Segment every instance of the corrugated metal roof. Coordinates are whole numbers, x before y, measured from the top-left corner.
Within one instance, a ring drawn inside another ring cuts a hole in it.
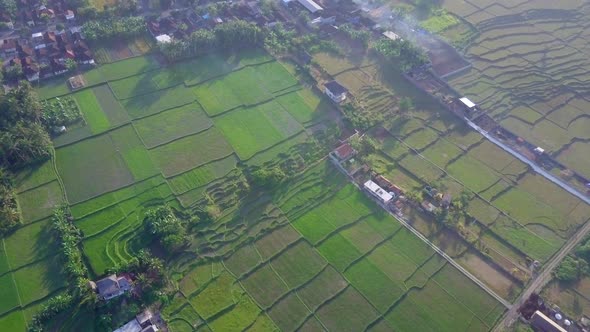
[[[323,10],[323,8],[313,1],[311,0],[298,0],[298,2],[302,5],[308,10],[312,13]]]

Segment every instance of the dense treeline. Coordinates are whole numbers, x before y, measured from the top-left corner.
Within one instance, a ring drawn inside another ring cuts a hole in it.
[[[78,285],[83,288],[86,282],[88,271],[83,261],[82,252],[80,246],[83,236],[81,231],[75,225],[67,207],[59,207],[54,212],[52,220],[52,229],[54,232],[55,236],[59,242],[65,263],[65,270],[71,283],[75,285]]]
[[[5,234],[20,225],[20,218],[12,186],[10,173],[28,165],[43,161],[49,158],[51,154],[51,140],[43,124],[43,111],[36,95],[28,82],[21,82],[18,86],[11,90],[7,94],[0,97],[0,235]]]
[[[241,20],[236,20],[216,26],[213,30],[198,30],[193,33],[184,41],[173,41],[169,43],[160,44],[160,49],[165,56],[171,60],[176,60],[187,57],[204,54],[216,50],[231,50],[261,45],[264,40],[264,34],[262,30],[254,24]]]
[[[0,166],[8,169],[15,170],[27,165],[48,159],[50,155],[51,140],[42,124],[42,120],[43,110],[37,96],[28,82],[21,82],[17,87],[10,91],[0,99]]]
[[[578,280],[585,276],[590,275],[590,237],[587,237],[580,245],[571,256],[567,256],[561,263],[559,267],[554,271],[554,275],[559,281],[570,282]]]
[[[372,49],[381,55],[393,65],[397,67],[404,72],[416,67],[426,64],[428,62],[428,58],[423,50],[406,40],[399,39],[393,40],[387,38],[383,38],[372,44]]]
[[[70,308],[79,301],[86,301],[90,296],[96,303],[96,297],[93,291],[87,287],[87,277],[88,271],[84,263],[81,248],[82,233],[74,224],[68,208],[63,206],[56,209],[52,218],[52,229],[54,236],[60,244],[60,249],[64,263],[64,269],[67,274],[68,280],[69,291],[63,294],[57,295],[49,299],[43,306],[39,312],[32,317],[32,321],[28,327],[28,332],[40,332],[44,331],[44,325],[54,317],[65,310]]]
[[[20,215],[19,213],[15,195],[13,191],[10,176],[4,169],[0,168],[0,234],[5,234],[20,225]]]
[[[83,24],[82,31],[86,38],[91,41],[97,41],[97,42],[109,40],[114,38],[121,39],[127,39],[142,35],[147,31],[145,19],[142,17],[118,17],[116,18],[111,18],[89,21]]]

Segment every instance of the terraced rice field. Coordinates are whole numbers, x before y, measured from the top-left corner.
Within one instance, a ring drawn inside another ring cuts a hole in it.
[[[473,63],[473,68],[468,72],[450,80],[450,84],[477,103],[509,130],[543,148],[565,165],[586,177],[590,177],[590,161],[586,158],[583,162],[579,156],[584,154],[582,146],[589,141],[588,121],[590,117],[588,96],[589,64],[587,55],[590,38],[588,21],[590,10],[588,3],[581,1],[572,1],[557,7],[546,1],[500,1],[494,2],[474,0],[469,2],[469,6],[457,1],[445,1],[445,7],[451,12],[462,17],[478,30],[477,36],[465,51],[468,60]]]
[[[214,261],[206,266],[192,257],[181,257],[171,268],[181,281],[178,297],[165,310],[171,331],[213,330],[218,331],[251,329],[257,331],[276,330],[275,324],[298,299],[294,296],[281,302],[284,306],[271,312],[259,306],[261,299],[246,292],[260,286],[260,280],[274,275],[285,291],[302,286],[328,266],[325,260],[289,223],[284,212],[308,208],[298,203],[282,211],[278,202],[293,202],[290,196],[260,199],[242,211],[238,209],[248,197],[249,186],[244,173],[245,168],[285,163],[293,165],[300,172],[318,158],[319,150],[308,152],[313,145],[305,128],[325,120],[333,108],[325,98],[306,88],[279,62],[262,50],[247,50],[238,54],[219,54],[206,56],[164,67],[151,55],[118,60],[104,58],[106,64],[85,73],[88,87],[71,94],[81,109],[85,121],[55,139],[55,153],[51,160],[24,170],[15,176],[18,204],[22,212],[24,225],[12,234],[4,238],[0,247],[0,325],[2,330],[25,331],[27,323],[47,299],[65,289],[58,252],[50,230],[50,218],[55,207],[64,204],[69,206],[77,226],[83,232],[82,250],[92,278],[102,277],[108,269],[127,261],[139,250],[150,246],[149,239],[143,235],[142,219],[148,206],[166,203],[179,210],[193,211],[211,204],[217,208],[219,222],[194,234],[189,252],[214,252]],[[320,191],[309,189],[316,195],[342,186],[341,178],[325,163],[314,167],[296,179],[325,185]],[[87,330],[94,318],[92,312],[78,311],[63,324],[66,329]],[[46,98],[70,94],[63,80],[42,86],[39,91]],[[230,98],[210,99],[211,92],[235,94],[235,102]],[[307,191],[308,182],[298,189]],[[302,324],[298,319],[289,326]],[[246,239],[257,241],[246,245]],[[225,241],[217,241],[221,234]]]
[[[382,126],[372,132],[379,145],[379,151],[368,158],[370,167],[407,191],[420,192],[425,185],[433,186],[456,197],[467,194],[469,198],[466,202],[468,217],[476,219],[475,223],[460,218],[455,220],[468,242],[477,241],[497,265],[490,265],[476,252],[468,250],[469,244],[460,240],[437,225],[433,219],[409,211],[407,216],[417,229],[454,257],[467,269],[502,296],[508,299],[515,298],[523,284],[511,274],[515,267],[526,274],[527,258],[543,261],[549,259],[574,231],[588,220],[587,216],[582,217],[579,212],[588,210],[588,205],[528,170],[527,166],[487,141],[454,118],[448,116],[448,112],[437,105],[421,103],[408,113],[388,115]],[[349,264],[360,259],[363,251],[345,244],[343,235],[325,239],[325,235],[335,228],[325,225],[314,230],[311,240],[326,257],[333,259],[333,265],[340,270],[345,270]],[[407,88],[392,76],[385,80],[369,80],[367,76],[357,77],[354,88],[350,88],[358,93],[365,87],[382,84],[394,93],[407,94]],[[329,71],[354,74],[356,66],[342,58],[321,55],[316,60]],[[415,102],[429,98],[424,95],[416,95]],[[484,269],[488,274],[480,274]],[[314,215],[311,220],[320,218]],[[352,74],[347,79],[354,79]]]
[[[222,263],[203,263],[187,267],[180,282],[181,293],[171,305],[169,316],[175,322],[196,320],[184,319],[187,303],[201,316],[200,322],[215,331],[238,324],[230,320],[239,313],[244,320],[243,324],[264,325],[264,331],[278,328],[286,331],[312,329],[329,329],[341,331],[359,331],[378,324],[387,329],[412,330],[404,325],[401,318],[408,310],[415,312],[433,307],[445,307],[446,312],[462,313],[462,318],[476,330],[489,330],[501,314],[496,301],[447,264],[426,245],[389,216],[384,214],[360,192],[339,176],[330,180],[326,178],[328,165],[322,162],[289,183],[273,200],[278,207],[289,216],[287,221],[259,234],[253,243],[244,242],[236,251],[222,256]],[[413,322],[436,330],[454,328],[460,325],[456,321],[440,318],[441,311],[429,317],[417,315]],[[439,298],[436,306],[427,300],[432,296]],[[257,213],[253,215],[263,217],[269,213]],[[244,222],[249,223],[250,215],[246,216]],[[232,314],[231,319],[221,319]],[[320,202],[314,204],[313,197]]]

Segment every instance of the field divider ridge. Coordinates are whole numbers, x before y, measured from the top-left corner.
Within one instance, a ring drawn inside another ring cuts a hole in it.
[[[6,261],[14,288],[16,292],[19,303],[19,307],[21,310],[23,317],[24,322],[25,320],[25,324],[28,328],[28,321],[26,318],[25,311],[21,309],[24,308],[22,299],[14,275],[13,270],[9,261],[7,257],[6,257]],[[6,247],[5,240],[6,239],[2,238],[2,243],[3,251],[5,255],[6,256]]]

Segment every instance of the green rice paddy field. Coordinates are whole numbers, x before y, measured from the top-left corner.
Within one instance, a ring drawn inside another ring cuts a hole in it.
[[[452,330],[489,331],[504,311],[501,305],[444,260],[347,182],[327,161],[307,162],[302,147],[311,144],[309,127],[329,118],[330,103],[302,85],[277,61],[261,50],[235,55],[206,56],[163,68],[152,56],[137,57],[100,66],[98,83],[72,94],[81,109],[85,122],[56,139],[56,149],[52,160],[17,174],[18,201],[26,224],[4,240],[0,255],[0,324],[21,332],[44,300],[64,289],[55,247],[47,240],[52,209],[58,204],[67,203],[84,236],[83,251],[93,278],[103,275],[107,269],[130,258],[134,252],[149,245],[141,235],[141,223],[147,207],[165,202],[185,212],[212,203],[217,209],[217,221],[200,227],[186,252],[166,263],[178,285],[178,294],[162,310],[171,331],[220,331],[329,330],[344,331],[373,330]],[[526,256],[545,261],[563,242],[564,237],[585,220],[589,208],[533,175],[517,162],[481,142],[480,137],[420,108],[406,122],[393,119],[379,139],[380,151],[370,158],[373,168],[409,190],[437,181],[458,195],[464,188],[484,198],[473,197],[473,215],[487,217],[482,233],[493,240],[487,245],[516,260]],[[282,163],[305,164],[301,171],[271,193],[251,199],[243,168]],[[418,215],[415,227],[434,228],[432,235],[441,247],[445,240],[440,228]],[[42,92],[46,99],[65,94],[58,83]],[[80,325],[81,311],[65,320],[64,329]],[[504,202],[517,199],[527,208],[516,210]],[[494,289],[508,299],[504,289]],[[543,194],[533,189],[543,185]]]
[[[448,112],[437,105],[427,103],[428,97],[418,92],[414,92],[415,108],[401,116],[391,115],[383,122],[383,128],[376,128],[370,132],[378,143],[379,150],[367,159],[372,168],[407,191],[419,192],[427,184],[458,197],[467,192],[467,211],[470,222],[461,219],[457,220],[463,230],[467,230],[469,241],[477,240],[487,251],[495,253],[488,257],[497,263],[496,268],[488,264],[489,271],[500,270],[497,276],[487,278],[486,274],[478,275],[483,259],[472,259],[465,244],[456,246],[457,240],[449,240],[450,236],[413,214],[409,215],[410,220],[416,219],[416,228],[441,247],[449,247],[448,242],[454,242],[455,248],[451,250],[463,265],[499,294],[510,300],[518,293],[522,283],[509,276],[513,268],[522,269],[526,273],[527,259],[546,261],[561,247],[573,232],[588,220],[589,206],[542,177],[531,172],[526,165],[506,153],[454,119],[448,117]],[[335,228],[327,225],[320,229],[313,229],[312,242],[320,241],[320,251],[339,258],[335,266],[342,268],[359,257],[359,252],[348,246],[340,246],[341,255],[336,255],[336,245],[344,242],[339,236],[325,241],[324,236]],[[350,77],[343,83],[350,89],[362,90],[366,87],[384,83],[395,93],[405,95],[413,88],[403,85],[403,78],[390,85],[376,77],[368,82],[366,74],[363,79]],[[356,68],[352,61],[348,61],[344,58],[320,54],[314,59],[329,72],[336,74],[344,69],[365,72],[367,67]]]
[[[587,51],[590,39],[588,32],[588,2],[572,1],[558,8],[545,1],[503,0],[492,3],[486,0],[474,0],[467,5],[460,1],[445,1],[444,7],[450,12],[462,18],[474,27],[477,33],[465,51],[466,58],[474,65],[471,70],[450,80],[450,85],[469,97],[514,133],[545,149],[565,165],[586,177],[590,177],[590,161],[579,157],[587,154],[587,145],[590,133],[588,127],[590,115],[588,111],[590,103],[587,97],[589,76]],[[542,12],[548,15],[526,16],[532,10]]]

